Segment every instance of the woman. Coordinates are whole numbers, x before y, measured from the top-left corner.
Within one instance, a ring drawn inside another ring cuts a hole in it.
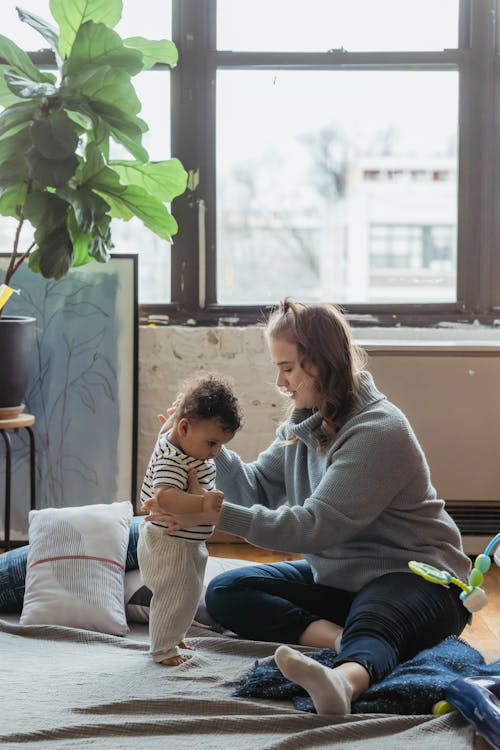
[[[462,551],[460,534],[430,482],[429,465],[406,417],[376,389],[371,375],[364,370],[361,352],[352,342],[349,327],[340,311],[332,305],[308,305],[286,300],[271,314],[266,331],[271,357],[277,369],[277,386],[285,390],[292,404],[288,419],[279,427],[275,441],[252,463],[245,464],[237,454],[223,447],[217,459],[217,487],[226,494],[218,529],[239,535],[261,547],[304,554],[304,560],[246,567],[222,574],[211,582],[205,599],[212,618],[244,638],[335,649],[339,654],[333,669],[327,669],[285,645],[276,651],[276,662],[286,677],[302,685],[310,694],[319,713],[350,713],[352,703],[374,682],[380,681],[399,663],[452,634],[460,634],[470,618],[459,598],[459,589],[435,585],[409,572],[407,564],[412,558],[450,571],[466,580],[471,562]]]

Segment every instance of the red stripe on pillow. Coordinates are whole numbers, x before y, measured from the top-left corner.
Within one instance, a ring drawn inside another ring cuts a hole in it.
[[[113,560],[105,558],[95,556],[79,555],[66,555],[64,556],[59,556],[41,559],[31,563],[28,567],[33,567],[40,564],[55,561],[61,560],[82,559],[94,560],[103,562],[115,565],[124,571],[125,566]]]

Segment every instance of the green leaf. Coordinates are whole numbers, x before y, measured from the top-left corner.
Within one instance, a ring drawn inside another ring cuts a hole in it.
[[[40,271],[45,278],[59,279],[66,275],[73,263],[73,247],[67,227],[64,225],[55,229],[43,239],[38,248],[39,252],[39,261]]]
[[[69,53],[78,30],[86,21],[91,20],[97,23],[101,22],[113,28],[121,18],[123,5],[122,0],[70,0],[50,0],[50,10],[60,29],[60,38],[59,49],[63,58],[67,57]]]
[[[150,195],[143,189],[137,186],[129,186],[122,193],[118,194],[110,193],[115,208],[122,210],[138,217],[144,224],[148,228],[160,237],[170,242],[173,236],[177,231],[177,223],[162,202]],[[108,200],[108,195],[105,190],[98,191]]]
[[[81,26],[76,36],[69,56],[63,67],[63,75],[75,75],[81,72],[84,68],[110,66],[115,70],[123,69],[131,76],[135,75],[143,69],[142,55],[139,50],[125,47],[119,34],[103,24],[90,21]]]
[[[9,71],[11,72],[12,70],[9,66],[0,64],[0,106],[7,108],[15,104],[20,102],[20,97],[16,96],[9,88],[5,80],[5,72]]]
[[[53,82],[55,79],[52,74],[39,70],[32,62],[27,53],[6,37],[0,34],[0,58],[6,61],[9,68],[14,68],[17,73],[33,81],[42,82]]]
[[[149,70],[157,64],[167,64],[172,68],[178,63],[178,51],[176,46],[172,41],[166,40],[149,40],[139,36],[127,38],[123,40],[124,44],[129,47],[134,48],[142,52],[143,58],[143,70]]]
[[[69,205],[55,194],[37,190],[27,194],[24,206],[23,213],[26,218],[32,225],[35,230],[35,238],[38,244],[48,234],[52,232],[55,228],[62,225],[66,219]]]
[[[17,8],[18,15],[21,21],[26,23],[41,34],[43,38],[47,41],[54,51],[57,53],[59,48],[59,39],[57,31],[55,28],[40,17],[30,12],[20,8]]]
[[[18,158],[23,155],[26,150],[31,146],[32,140],[31,142],[30,128],[26,125],[23,129],[12,135],[6,137],[0,141],[0,164],[10,160]]]
[[[110,129],[112,137],[115,141],[122,144],[129,152],[133,157],[142,162],[146,162],[150,156],[147,151],[139,142],[138,144],[135,136],[131,137],[121,129],[112,128]]]
[[[10,187],[3,191],[0,198],[0,215],[13,217],[17,219],[21,218],[21,214],[24,201],[26,197],[27,186],[24,182]]]
[[[57,190],[57,195],[66,201],[71,204],[78,228],[83,232],[89,232],[106,214],[109,208],[109,204],[99,195],[88,188],[84,187],[76,189],[65,187]]]
[[[77,104],[73,102],[70,110],[64,101],[63,105],[69,116],[77,122],[81,122],[86,131],[88,142],[93,142],[98,148],[106,160],[109,158],[109,143],[110,129],[108,125],[92,107],[86,99],[85,102]]]
[[[105,216],[99,224],[95,226],[89,250],[89,252],[92,257],[99,262],[107,262],[110,257],[110,251],[113,247],[113,244],[111,240],[110,223],[110,216]]]
[[[10,134],[10,131],[20,126],[33,120],[35,113],[39,108],[38,103],[28,102],[19,102],[7,108],[0,113],[0,139]]]
[[[91,236],[90,232],[82,232],[77,223],[72,209],[70,209],[68,216],[67,225],[73,246],[73,267],[81,266],[91,262],[92,258],[89,254],[89,249],[91,240]]]
[[[92,141],[87,144],[85,150],[84,157],[81,161],[75,176],[78,183],[82,185],[89,181],[102,170],[106,168],[105,162],[102,154],[96,143]]]
[[[128,207],[117,200],[115,200],[114,196],[104,191],[96,190],[96,192],[102,196],[110,206],[109,213],[110,217],[114,219],[120,219],[124,221],[128,221],[133,218],[134,214]]]
[[[41,118],[34,121],[31,127],[31,131],[33,143],[44,158],[60,161],[68,159],[75,153],[79,140],[71,121],[65,112],[61,110],[54,110],[47,116]]]
[[[142,145],[142,136],[144,129],[144,122],[139,118],[130,116],[113,106],[106,104],[103,102],[93,101],[91,104],[92,110],[104,120],[109,127],[109,131],[116,142],[123,144],[127,149],[138,161],[143,162],[147,161],[149,157],[147,151]]]
[[[74,154],[63,160],[46,159],[34,145],[27,152],[25,156],[30,172],[30,176],[45,187],[51,186],[56,187],[64,185],[73,176],[78,165],[78,159]]]
[[[83,113],[76,110],[72,110],[65,106],[65,111],[68,116],[73,122],[77,124],[81,131],[81,132],[86,131],[91,129],[93,124],[91,117]]]
[[[34,249],[30,254],[28,258],[28,266],[31,271],[35,273],[40,273],[40,254],[38,249]]]
[[[53,96],[57,93],[57,89],[52,83],[46,83],[34,82],[31,80],[11,71],[7,71],[3,76],[8,87],[17,97],[25,99],[42,98]]]
[[[130,116],[138,113],[141,109],[141,104],[136,93],[129,74],[122,70],[115,70],[110,66],[92,67],[87,65],[82,71],[70,76],[65,77],[62,89],[62,96],[70,98],[75,92],[79,98],[86,97],[91,100],[105,103]]]
[[[90,105],[93,113],[104,119],[112,127],[119,130],[122,129],[130,134],[137,133],[140,139],[143,133],[148,131],[148,125],[140,118],[124,110],[101,101],[93,100]]]
[[[28,179],[28,168],[23,154],[18,154],[16,157],[0,164],[0,187],[6,187],[16,185]]]
[[[161,201],[168,202],[185,191],[187,180],[187,174],[178,158],[166,161],[153,163],[144,163],[122,160],[112,160],[109,166],[119,174],[122,183],[130,185],[136,185],[141,187]]]
[[[86,175],[85,184],[87,188],[94,190],[105,191],[112,195],[118,195],[125,191],[126,187],[120,183],[119,176],[109,167],[104,164],[104,161],[101,161],[101,167],[97,169],[99,162],[97,154],[93,154],[88,160],[88,164],[79,175]]]

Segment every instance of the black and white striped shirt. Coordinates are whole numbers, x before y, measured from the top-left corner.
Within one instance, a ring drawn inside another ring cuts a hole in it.
[[[167,435],[161,435],[158,439],[148,465],[141,490],[140,499],[142,503],[153,497],[156,489],[160,486],[171,486],[183,491],[188,491],[188,473],[191,469],[196,468],[199,482],[204,489],[211,490],[215,487],[216,470],[214,461],[210,459],[206,460],[201,460],[188,456],[170,442]],[[197,540],[202,541],[208,539],[214,531],[214,526],[210,524],[203,524],[184,529],[177,530],[169,536],[193,541]]]

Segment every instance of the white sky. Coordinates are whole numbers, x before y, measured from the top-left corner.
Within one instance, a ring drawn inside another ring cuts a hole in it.
[[[458,105],[458,77],[455,73],[393,72],[388,74],[372,72],[319,72],[308,73],[231,71],[219,74],[219,101],[224,103],[217,126],[220,156],[229,162],[234,162],[244,140],[246,158],[262,153],[264,144],[274,142],[334,124],[346,129],[355,141],[391,125],[401,134],[401,152],[426,154],[442,150],[456,129]],[[347,49],[440,49],[457,45],[458,0],[318,0],[218,0],[219,17],[218,30],[219,47],[231,49],[272,49],[321,50],[343,46]],[[164,76],[164,96],[158,96],[158,73],[136,77],[135,83],[143,100],[143,116],[152,128],[143,140],[153,159],[169,157],[168,75]],[[141,35],[151,38],[171,38],[171,0],[125,0],[122,19],[116,28],[122,36]],[[27,50],[45,46],[42,37],[18,19],[14,2],[2,0],[2,32]],[[20,0],[22,7],[50,21],[49,0]]]
[[[349,51],[402,50],[438,50],[457,46],[458,28],[458,0],[218,0],[218,48],[234,49],[320,51],[343,47]]]
[[[125,0],[122,18],[116,28],[120,36],[144,36],[152,39],[171,38],[171,0]],[[20,23],[16,10],[16,6],[33,13],[53,24],[53,20],[49,8],[49,0],[2,0],[2,14],[1,33],[10,38],[23,48],[29,50],[35,50],[48,46],[40,34],[33,30],[25,23]],[[72,0],[66,0],[71,5]]]

